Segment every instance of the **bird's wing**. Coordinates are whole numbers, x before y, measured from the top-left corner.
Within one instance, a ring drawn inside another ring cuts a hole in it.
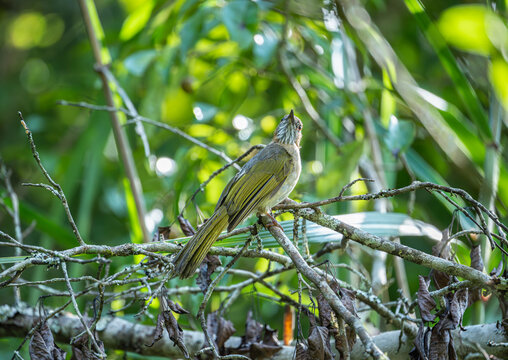
[[[272,142],[250,160],[242,169],[228,184],[224,190],[216,207],[224,206],[228,209],[229,221],[228,231],[232,230],[248,216],[254,210],[277,192],[284,182],[292,170],[294,166],[293,160],[287,151],[281,146]]]

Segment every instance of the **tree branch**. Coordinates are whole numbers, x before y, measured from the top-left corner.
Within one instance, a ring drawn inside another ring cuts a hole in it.
[[[423,252],[395,242],[388,241],[347,224],[328,215],[313,209],[303,209],[299,211],[299,215],[311,221],[340,233],[347,238],[369,247],[375,250],[380,250],[412,262],[421,265],[469,280],[474,283],[487,287],[493,287],[501,281],[470,267],[452,262]]]
[[[279,243],[291,259],[298,270],[314,284],[319,289],[338,317],[343,319],[347,324],[353,328],[360,338],[368,353],[375,359],[388,359],[372,341],[372,339],[363,326],[360,320],[351,313],[342,303],[342,302],[329,285],[326,278],[321,276],[307,264],[296,248],[279,227],[272,225],[268,226],[271,221],[265,216],[260,217],[264,224]]]
[[[152,342],[155,327],[130,322],[117,317],[103,316],[97,325],[96,329],[106,348],[133,352],[145,356],[161,356],[171,358],[182,356],[182,354],[165,333],[162,339],[151,347],[144,345]],[[466,354],[477,352],[475,343],[479,344],[488,354],[501,358],[508,358],[508,348],[499,346],[488,346],[489,342],[498,343],[506,343],[508,339],[503,330],[494,323],[466,327],[464,332],[459,329],[452,331],[455,347],[458,354],[462,357]],[[21,306],[15,307],[4,305],[0,307],[0,337],[24,337],[38,320],[38,315],[36,309]],[[371,338],[374,343],[393,360],[405,360],[412,346],[411,338],[405,337],[399,350],[400,331],[390,331]],[[67,312],[59,314],[48,319],[48,323],[57,341],[67,343],[83,329],[78,317]],[[191,353],[197,352],[205,342],[203,333],[194,331],[184,331],[184,341],[186,346]],[[288,360],[293,358],[294,346],[285,346],[272,358],[276,360]],[[364,347],[360,342],[354,346],[351,356],[351,360],[365,360]],[[241,341],[241,337],[233,337],[226,343],[228,347],[237,347]]]

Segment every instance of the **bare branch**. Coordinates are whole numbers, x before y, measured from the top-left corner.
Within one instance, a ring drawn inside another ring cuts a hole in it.
[[[80,245],[86,245],[82,238],[76,225],[72,215],[64,193],[60,185],[53,180],[42,164],[40,157],[35,145],[32,134],[24,120],[21,112],[18,112],[20,118],[31,147],[32,152],[33,156],[46,179],[47,179],[53,189],[56,189],[56,193],[41,184],[33,185],[36,186],[42,186],[53,192],[61,201],[70,224],[73,232]]]
[[[449,274],[465,278],[476,284],[488,287],[493,287],[500,282],[500,281],[468,266],[454,263],[435,256],[430,255],[420,251],[401,244],[385,240],[377,236],[373,235],[342,222],[328,215],[313,209],[303,209],[298,212],[301,216],[322,226],[329,228],[352,240],[376,250],[380,250],[393,255],[398,256],[404,259],[427,267],[445,272]]]
[[[152,347],[140,346],[151,341],[155,327],[130,322],[117,317],[104,316],[102,321],[97,325],[97,330],[101,339],[107,348],[134,352],[144,356],[161,356],[171,358],[182,356],[178,348],[173,345],[166,333],[158,343]],[[496,323],[465,327],[466,331],[454,330],[453,335],[455,346],[459,354],[467,354],[472,352],[474,342],[478,343],[490,354],[499,358],[508,358],[508,351],[506,347],[495,345],[506,343],[508,339],[501,329],[497,328]],[[32,308],[16,308],[5,305],[0,307],[0,337],[8,336],[23,337],[29,332],[37,318],[37,311]],[[412,345],[410,339],[403,337],[402,347],[398,349],[400,331],[390,331],[373,337],[373,341],[393,360],[405,360]],[[53,316],[48,316],[48,323],[57,340],[66,343],[80,331],[81,325],[78,317],[69,313],[63,313],[56,317],[52,311]],[[197,352],[205,340],[202,332],[190,331],[184,331],[184,342],[191,353]],[[284,346],[282,350],[273,356],[273,360],[290,360],[294,352],[294,346]],[[361,343],[357,343],[353,349],[351,360],[365,360],[364,348]],[[238,337],[232,337],[227,343],[227,347],[237,347],[242,340]],[[492,340],[492,346],[487,344]]]
[[[181,130],[177,128],[164,123],[147,118],[143,116],[137,115],[126,109],[112,106],[103,106],[91,104],[84,102],[79,102],[77,103],[62,100],[58,102],[61,105],[72,106],[86,108],[92,110],[115,112],[122,112],[131,118],[127,123],[128,124],[136,123],[140,121],[152,125],[169,131],[173,133],[218,156],[228,163],[233,163],[232,159],[228,157],[225,153],[214,148],[187,134]],[[236,163],[232,165],[238,170],[242,168]]]

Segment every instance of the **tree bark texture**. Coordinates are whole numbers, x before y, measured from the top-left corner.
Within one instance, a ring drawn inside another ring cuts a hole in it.
[[[152,343],[155,327],[133,323],[116,317],[105,316],[97,323],[97,331],[107,350],[114,349],[128,351],[148,356],[163,356],[171,358],[183,357],[180,350],[176,347],[165,332],[162,339],[151,347],[145,345]],[[453,331],[454,342],[459,359],[464,359],[467,354],[479,353],[477,345],[490,354],[502,359],[508,358],[508,348],[504,346],[488,346],[489,342],[498,343],[508,343],[508,338],[500,326],[494,323],[466,327],[466,331],[457,330]],[[14,307],[5,305],[0,307],[0,337],[24,337],[36,323],[39,314],[35,309],[28,307]],[[400,331],[388,331],[373,337],[375,344],[392,360],[408,359],[408,354],[413,346],[412,340],[402,336],[402,344],[398,350]],[[78,317],[65,311],[47,320],[57,342],[69,343],[70,339],[82,331],[82,326]],[[191,354],[201,349],[205,343],[203,332],[185,331],[184,336],[184,341]],[[275,355],[274,359],[279,360],[293,359],[294,346],[284,346],[282,350]],[[367,358],[361,342],[356,342],[351,355],[351,360],[359,360]],[[232,337],[227,343],[227,347],[237,347],[241,341],[241,337]]]

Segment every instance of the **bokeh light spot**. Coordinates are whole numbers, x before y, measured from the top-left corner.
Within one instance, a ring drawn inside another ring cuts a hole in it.
[[[266,115],[261,121],[261,129],[266,133],[273,133],[277,125],[277,121],[275,117],[271,115]]]
[[[148,231],[150,232],[154,231],[156,226],[162,221],[163,217],[163,213],[161,209],[155,208],[154,208],[145,215],[145,223]]]
[[[10,25],[8,31],[8,38],[11,45],[21,49],[29,49],[39,45],[45,33],[46,27],[46,20],[44,16],[37,12],[29,12],[19,15]]]
[[[50,71],[46,63],[42,60],[38,58],[34,58],[28,60],[24,65],[20,73],[20,82],[24,89],[33,94],[38,93],[44,90],[48,87],[50,75]]]
[[[199,121],[203,120],[203,113],[201,108],[197,106],[193,108],[193,112],[195,116],[195,118]]]
[[[253,38],[255,43],[260,46],[264,44],[264,37],[260,34],[255,34]]]
[[[246,129],[249,125],[249,119],[246,117],[242,115],[236,115],[233,120],[233,126],[238,130],[242,130]]]
[[[173,174],[176,170],[177,164],[176,166],[176,162],[172,159],[168,157],[161,157],[157,159],[155,164],[155,168],[157,175],[162,176],[169,176]]]

